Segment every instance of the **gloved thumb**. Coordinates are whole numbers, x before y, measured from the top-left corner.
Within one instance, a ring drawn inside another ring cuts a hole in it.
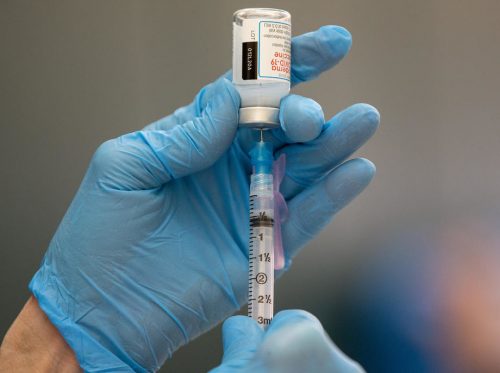
[[[209,372],[214,373],[231,372],[247,366],[254,355],[263,338],[264,332],[262,328],[250,317],[238,315],[229,318],[224,322],[222,330],[224,354],[221,367],[220,366]]]
[[[324,373],[331,372],[354,373],[363,373],[361,366],[345,355],[329,338],[318,319],[308,312],[300,310],[286,310],[279,313],[275,316],[253,360],[254,366],[248,371],[256,371],[268,373],[298,373],[307,372]]]
[[[206,168],[215,163],[231,144],[236,133],[238,125],[238,112],[240,101],[238,93],[229,80],[225,79],[220,79],[214,88],[214,92],[201,116],[195,118],[184,123],[165,130],[137,131],[106,142],[99,147],[92,160],[90,167],[91,175],[97,178],[101,184],[115,189],[128,190],[148,189],[157,187],[173,179],[177,179]]]

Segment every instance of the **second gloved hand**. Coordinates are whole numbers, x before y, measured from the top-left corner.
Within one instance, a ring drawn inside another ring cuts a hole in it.
[[[278,313],[266,332],[251,318],[244,316],[234,316],[225,321],[223,327],[223,336],[224,354],[222,364],[209,373],[303,373],[307,372],[322,373],[360,373],[364,371],[359,365],[342,353],[325,332],[320,322],[308,312],[299,310],[287,310]]]

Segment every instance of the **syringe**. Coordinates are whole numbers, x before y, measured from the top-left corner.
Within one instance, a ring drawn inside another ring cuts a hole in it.
[[[250,153],[253,169],[251,177],[249,206],[250,216],[249,265],[249,286],[248,315],[254,319],[265,328],[271,323],[273,316],[274,294],[274,212],[273,167],[273,153],[272,144],[264,141],[264,134],[261,128],[260,133],[260,141],[256,142]]]

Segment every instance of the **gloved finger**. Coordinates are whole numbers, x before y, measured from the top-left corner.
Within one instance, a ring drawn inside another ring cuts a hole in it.
[[[285,143],[300,143],[310,141],[318,137],[321,132],[325,121],[323,111],[320,105],[312,99],[292,94],[283,98],[280,104],[280,111],[279,115],[281,128],[273,131],[274,137],[281,141],[281,144],[276,144],[275,148],[280,147]]]
[[[230,72],[227,72],[214,81],[206,85],[200,90],[191,103],[176,110],[171,114],[152,123],[146,126],[143,130],[167,130],[177,125],[182,124],[195,118],[201,116],[208,103],[212,100],[214,96],[218,95],[222,85],[219,83],[224,80],[231,80],[231,76]]]
[[[256,353],[255,360],[260,361],[259,365],[267,372],[279,373],[312,372],[324,373],[329,372],[340,372],[345,373],[363,372],[362,368],[355,362],[349,358],[333,343],[324,330],[318,319],[308,312],[300,310],[288,310],[278,313],[274,318],[261,346]]]
[[[322,27],[315,31],[304,34],[293,38],[292,43],[292,50],[291,54],[292,60],[291,80],[293,85],[303,82],[311,80],[317,77],[322,73],[333,67],[345,57],[351,48],[352,42],[351,34],[344,28],[340,26],[327,25]]]
[[[236,133],[238,120],[239,97],[233,85],[227,79],[221,79],[217,90],[218,94],[214,95],[201,116],[166,130],[142,131],[131,133],[105,143],[98,149],[91,163],[91,173],[97,176],[101,183],[112,188],[130,190],[154,188],[173,179],[179,178],[198,171],[210,166],[230,147]]]
[[[284,310],[277,313],[274,317],[269,327],[266,332],[265,339],[284,328],[297,323],[303,321],[307,322],[312,327],[322,330],[323,329],[318,319],[312,314],[304,310],[294,309],[289,310]]]
[[[228,318],[224,323],[222,328],[224,353],[223,358],[223,365],[224,371],[231,371],[230,368],[234,369],[246,366],[253,357],[259,345],[261,344],[264,333],[263,329],[250,317],[239,315]],[[217,368],[211,372],[213,373],[217,372]]]
[[[271,131],[265,131],[265,141],[272,142],[274,149],[280,149],[284,144],[308,142],[319,136],[324,124],[324,115],[321,106],[312,99],[297,95],[289,95],[281,100],[279,117],[281,128],[275,129]],[[248,153],[258,138],[259,132],[252,129],[246,129],[242,128],[238,133],[237,139],[244,152]]]
[[[286,174],[280,188],[282,193],[286,199],[292,198],[300,192],[320,179],[357,150],[375,133],[380,121],[380,115],[374,107],[366,104],[356,104],[339,113],[326,123],[320,136],[311,142],[286,146],[277,152],[276,157],[286,153],[287,161]]]
[[[282,227],[283,246],[286,250],[286,269],[290,264],[292,259],[305,244],[313,238],[332,220],[333,216],[337,213],[365,189],[372,179],[375,173],[375,166],[369,160],[358,158],[346,162],[339,166],[318,183],[306,189],[288,202],[289,216]]]
[[[292,39],[292,46],[291,61],[292,65],[291,76],[291,80],[292,86],[313,79],[334,66],[341,61],[350,50],[352,43],[351,35],[345,28],[338,26],[328,25],[311,32],[297,36]],[[215,83],[222,78],[231,79],[232,71],[230,70],[214,82],[207,85],[198,93],[192,103],[177,110],[172,114],[153,123],[145,127],[144,130],[150,130],[167,129],[201,115],[206,104],[214,93]]]

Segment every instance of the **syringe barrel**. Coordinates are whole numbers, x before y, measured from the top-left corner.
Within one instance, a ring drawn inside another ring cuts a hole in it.
[[[248,310],[249,316],[256,320],[258,324],[265,328],[271,323],[273,317],[274,307],[274,210],[273,175],[268,174],[259,173],[251,175],[250,198],[250,232],[249,255],[249,289]]]
[[[250,192],[251,195],[257,195],[262,198],[267,197],[273,197],[273,175],[270,173],[255,173],[251,175]],[[274,207],[271,204],[270,207]]]

